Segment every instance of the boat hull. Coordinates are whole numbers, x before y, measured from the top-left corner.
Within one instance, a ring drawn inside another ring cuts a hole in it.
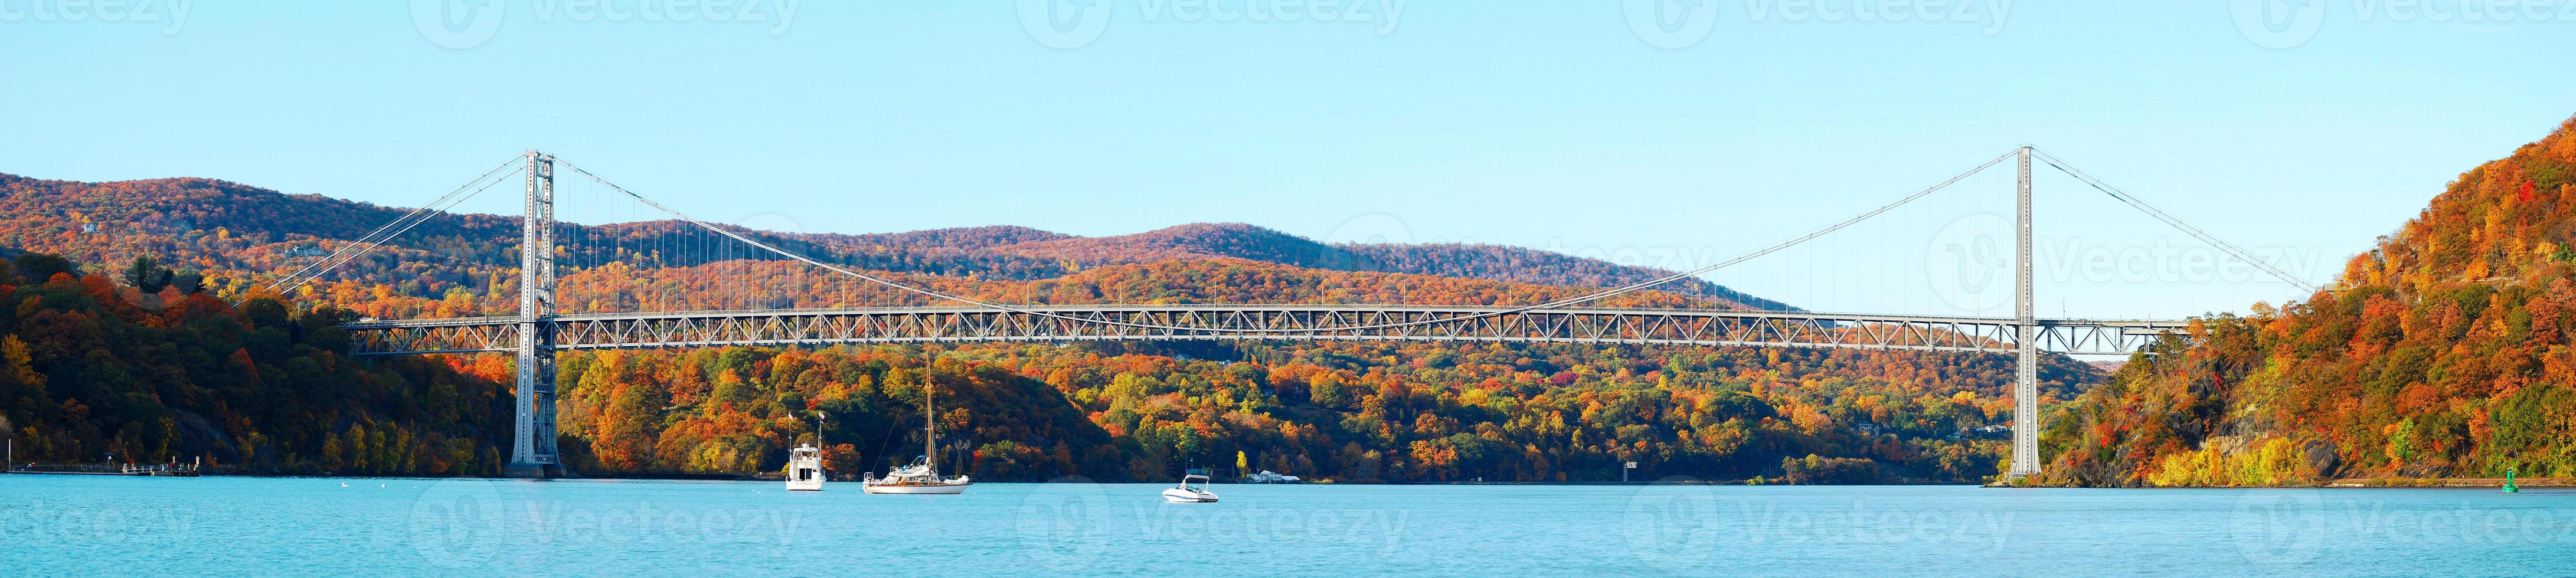
[[[924,484],[902,485],[867,485],[862,488],[866,493],[879,494],[949,495],[961,494],[969,484]]]
[[[1218,495],[1208,492],[1202,492],[1176,489],[1167,489],[1162,492],[1162,496],[1167,502],[1182,503],[1210,503],[1219,501]]]

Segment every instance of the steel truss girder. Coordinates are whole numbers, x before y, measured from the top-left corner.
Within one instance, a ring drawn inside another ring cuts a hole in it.
[[[1333,305],[1034,306],[1022,312],[980,308],[927,307],[565,315],[550,318],[554,350],[635,349],[737,346],[810,347],[850,344],[1122,341],[1369,341],[1743,346],[2010,353],[2018,350],[2016,320],[2007,318],[1864,315],[1736,310],[1581,308],[1522,311],[1476,317],[1508,308]],[[393,355],[517,350],[522,335],[515,317],[360,322],[349,324],[357,355]],[[2127,354],[2163,333],[2183,328],[2186,321],[2042,320],[2034,339],[2040,349],[2072,354]]]

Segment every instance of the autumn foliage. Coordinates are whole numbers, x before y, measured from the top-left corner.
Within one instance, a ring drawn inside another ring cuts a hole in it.
[[[595,472],[752,472],[778,465],[783,447],[819,441],[838,469],[880,469],[915,457],[925,388],[936,388],[947,461],[988,480],[1045,480],[1071,475],[1105,481],[1160,481],[1184,467],[1225,465],[1241,452],[1251,467],[1343,481],[1409,482],[1471,479],[1547,481],[1619,479],[1618,463],[1638,460],[1642,475],[1822,482],[1972,482],[1992,474],[2005,443],[1998,437],[1961,431],[2008,420],[2009,361],[1991,355],[1672,348],[1353,346],[995,346],[929,351],[912,348],[834,348],[815,351],[738,348],[677,353],[598,352],[565,357],[559,417],[576,469]],[[2080,365],[2056,362],[2047,373],[2053,398],[2072,396],[2069,381],[2090,376]],[[1827,477],[1792,461],[1813,455],[1869,464]]]
[[[926,392],[936,390],[947,464],[982,480],[1164,480],[1183,467],[1234,464],[1345,482],[1618,480],[1620,462],[1639,461],[1638,476],[1814,483],[1979,481],[1997,471],[2008,414],[2009,359],[1975,354],[1652,347],[1304,344],[1087,344],[953,348],[722,349],[564,353],[559,366],[559,422],[567,465],[585,475],[748,474],[776,469],[793,443],[817,442],[843,475],[911,459]],[[258,472],[490,475],[509,434],[511,358],[499,355],[351,359],[333,324],[358,317],[411,318],[516,314],[516,221],[482,214],[441,217],[287,295],[268,298],[257,284],[340,247],[402,211],[197,178],[88,184],[0,176],[0,240],[26,250],[13,268],[43,273],[1,291],[16,309],[0,333],[27,345],[0,397],[24,456],[67,460],[107,451],[152,460],[203,455]],[[1327,245],[1254,226],[1188,225],[1122,237],[1081,238],[1010,226],[874,235],[745,233],[858,270],[979,300],[1029,304],[1297,302],[1489,305],[1535,304],[1660,275],[1657,271],[1516,248],[1470,245]],[[561,312],[946,304],[779,259],[674,250],[707,239],[670,220],[567,228],[559,292]],[[1696,281],[1597,302],[1606,306],[1714,308],[1781,305]],[[2043,372],[2049,404],[2064,401],[2101,377],[2095,369],[2052,356]]]
[[[2461,175],[2417,217],[2347,264],[2338,283],[2305,301],[2275,309],[2258,306],[2251,317],[2220,317],[2193,329],[2190,343],[2172,342],[2150,348],[2058,416],[2044,439],[2052,482],[2093,486],[2299,484],[2339,477],[2501,477],[2510,469],[2526,476],[2576,476],[2576,330],[2576,155],[2576,119],[2547,137]]]
[[[203,292],[168,285],[146,294],[132,282],[157,279],[168,271],[140,262],[132,279],[74,274],[72,261],[36,253],[0,263],[0,382],[0,437],[11,437],[18,461],[99,461],[111,453],[119,463],[152,463],[203,458],[223,470],[267,473],[419,475],[490,475],[498,472],[496,445],[506,441],[509,398],[490,381],[474,379],[438,359],[358,360],[347,358],[348,336],[336,326],[352,317],[329,307],[295,310],[271,298],[252,299],[236,308]]]

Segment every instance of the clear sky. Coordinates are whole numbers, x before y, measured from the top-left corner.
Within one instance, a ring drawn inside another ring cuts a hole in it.
[[[2291,259],[2312,283],[2415,213],[2460,172],[2542,136],[2576,112],[2576,0],[2542,0],[2506,15],[2481,2],[2118,2],[1799,0],[1535,2],[1215,0],[828,2],[821,1],[547,0],[286,3],[137,0],[112,8],[75,0],[0,0],[0,173],[79,181],[198,176],[400,206],[418,205],[526,148],[542,148],[704,218],[852,234],[1008,223],[1082,235],[1126,234],[1189,222],[1249,222],[1323,240],[1475,241],[1536,247],[1679,268],[1764,245],[1920,189],[2024,142],[2040,146],[2239,245]],[[2010,238],[2010,166],[1815,244],[1710,276],[1718,282],[1811,308],[1852,311],[2008,314],[1979,239]],[[2206,247],[2052,173],[2039,177],[2041,314],[2112,317],[2233,309],[2299,294],[2285,285],[2187,262]]]

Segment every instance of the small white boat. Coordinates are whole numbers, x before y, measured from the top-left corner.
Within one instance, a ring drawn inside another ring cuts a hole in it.
[[[962,493],[971,483],[970,476],[943,477],[938,474],[935,463],[936,447],[935,406],[931,405],[930,390],[925,390],[925,453],[911,465],[891,470],[885,477],[877,477],[870,473],[863,481],[862,489],[864,493],[878,494],[953,495]]]
[[[1301,481],[1298,476],[1280,474],[1267,470],[1263,470],[1258,473],[1245,477],[1245,481],[1256,483],[1293,483]]]
[[[820,491],[825,479],[820,449],[808,444],[802,444],[792,450],[785,479],[786,489],[792,491]]]
[[[1168,502],[1183,503],[1210,503],[1219,501],[1218,495],[1207,490],[1209,478],[1202,469],[1190,469],[1176,487],[1162,491],[1163,498]],[[1197,481],[1197,488],[1192,487],[1192,481]]]

